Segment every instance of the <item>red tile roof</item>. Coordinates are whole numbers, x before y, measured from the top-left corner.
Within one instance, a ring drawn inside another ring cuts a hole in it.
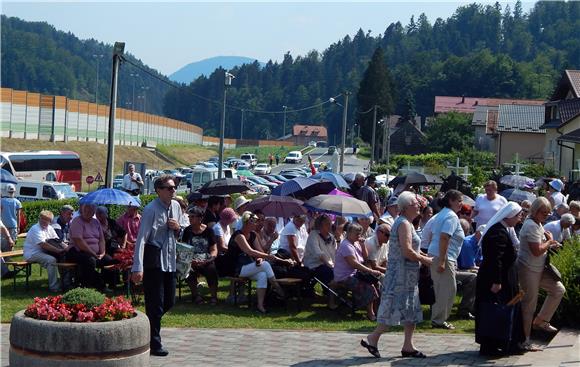
[[[328,136],[326,127],[322,126],[310,125],[294,125],[293,128],[293,136],[313,136],[322,137],[326,138]]]
[[[479,105],[492,106],[496,107],[500,105],[542,105],[546,102],[542,100],[509,99],[490,98],[451,96],[435,96],[435,107],[434,111],[436,114],[454,111],[464,113],[474,113],[477,106]]]

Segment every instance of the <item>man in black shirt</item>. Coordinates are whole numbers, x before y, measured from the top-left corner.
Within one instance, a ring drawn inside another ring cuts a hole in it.
[[[206,225],[210,228],[212,228],[214,224],[219,221],[219,215],[225,207],[225,198],[220,196],[210,196],[208,200],[208,204],[203,218],[202,223]]]

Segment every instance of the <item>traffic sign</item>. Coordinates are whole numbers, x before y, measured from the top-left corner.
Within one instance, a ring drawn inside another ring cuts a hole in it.
[[[99,171],[94,179],[95,182],[103,182],[103,180],[102,176],[100,172]]]
[[[92,176],[87,176],[86,179],[86,183],[90,185],[95,181],[95,178]]]

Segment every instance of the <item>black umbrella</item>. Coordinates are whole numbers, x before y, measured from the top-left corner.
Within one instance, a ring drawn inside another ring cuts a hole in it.
[[[405,182],[406,176],[396,176],[395,178],[391,180],[388,184],[389,187],[395,187],[399,185],[400,184],[404,184]]]
[[[200,193],[206,195],[226,195],[236,193],[241,193],[252,190],[245,183],[237,179],[227,178],[221,178],[206,183],[197,191]]]

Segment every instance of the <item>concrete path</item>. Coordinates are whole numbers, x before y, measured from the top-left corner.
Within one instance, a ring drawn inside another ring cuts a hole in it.
[[[562,331],[544,351],[498,359],[487,360],[478,356],[478,347],[472,335],[448,335],[420,333],[415,336],[415,346],[430,357],[422,360],[399,357],[403,336],[399,333],[386,333],[380,343],[381,359],[376,359],[369,355],[366,350],[359,346],[359,342],[366,334],[341,332],[283,331],[243,329],[197,329],[163,328],[162,335],[165,347],[171,352],[168,357],[151,357],[151,366],[200,366],[204,367],[215,366],[283,366],[306,367],[331,366],[559,366],[567,367],[580,366],[578,332]],[[8,366],[9,324],[1,324],[1,366]]]

